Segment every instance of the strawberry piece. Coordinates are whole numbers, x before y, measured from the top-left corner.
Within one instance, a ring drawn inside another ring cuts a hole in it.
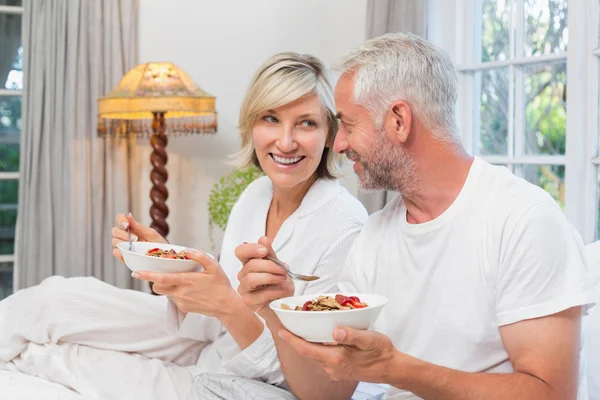
[[[310,311],[311,307],[310,306],[312,305],[312,301],[308,300],[310,301],[305,302],[302,308],[303,311]]]

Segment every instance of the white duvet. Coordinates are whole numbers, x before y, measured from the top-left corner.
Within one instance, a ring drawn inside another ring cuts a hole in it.
[[[44,380],[43,379],[27,375],[17,371],[8,371],[0,370],[0,399],[3,400],[98,400],[98,399],[81,395],[59,384]]]

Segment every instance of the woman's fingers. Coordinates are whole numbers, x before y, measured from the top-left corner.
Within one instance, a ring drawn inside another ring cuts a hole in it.
[[[117,228],[118,227],[121,229],[126,230],[129,226],[129,222],[125,214],[118,214],[115,220]]]
[[[264,273],[260,272],[258,273],[254,273],[248,274],[245,278],[243,282],[244,283],[240,282],[240,286],[243,286],[243,291],[253,291],[259,288],[270,285],[277,285],[285,282],[288,276],[282,275],[277,275],[269,273]]]
[[[113,227],[111,230],[111,237],[119,239],[124,241],[129,239],[126,231],[124,231],[117,227]]]
[[[265,247],[256,243],[244,243],[235,248],[235,253],[236,257],[244,264],[248,262],[253,259],[261,259],[268,254],[268,249]]]
[[[113,256],[123,263],[125,263],[121,252],[120,249],[116,248],[114,248],[112,254],[113,252]]]
[[[280,266],[269,260],[265,259],[252,259],[247,262],[239,272],[238,275],[238,280],[243,281],[248,274],[255,273],[266,273],[286,277],[286,271]]]

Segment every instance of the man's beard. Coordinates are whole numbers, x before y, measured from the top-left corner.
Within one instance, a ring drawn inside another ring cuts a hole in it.
[[[362,157],[356,152],[351,150],[346,153],[347,157],[353,161],[360,161],[362,165],[362,169],[358,174],[360,188],[366,191],[371,191],[380,189],[398,191],[404,196],[409,196],[416,190],[418,182],[416,164],[414,159],[404,147],[400,145],[392,143],[382,129],[376,131],[373,149],[369,157]]]

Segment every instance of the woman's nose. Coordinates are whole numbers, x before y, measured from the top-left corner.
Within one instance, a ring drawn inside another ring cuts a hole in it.
[[[281,151],[286,153],[294,151],[298,146],[294,138],[294,132],[293,127],[283,127],[279,138],[277,142],[277,146]]]

